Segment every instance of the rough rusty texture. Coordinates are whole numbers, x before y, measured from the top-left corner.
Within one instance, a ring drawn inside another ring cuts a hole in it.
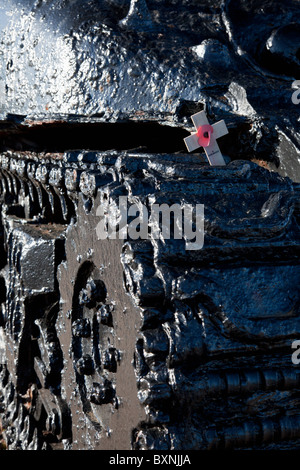
[[[228,0],[220,1],[98,0],[86,2],[79,0],[0,0],[0,177],[1,188],[0,261],[0,447],[9,449],[178,450],[205,449],[289,449],[300,447],[299,366],[292,363],[292,343],[299,338],[300,235],[299,230],[299,111],[292,99],[292,84],[299,68],[299,9],[297,0],[284,2]],[[101,209],[112,223],[121,195],[151,214],[156,204],[205,205],[205,235],[203,248],[187,251],[188,238],[156,237],[150,229],[148,239],[98,239]],[[205,108],[210,121],[225,119],[230,134],[219,141],[227,163],[225,167],[209,167],[202,153],[185,154],[183,139],[191,128],[190,115]]]

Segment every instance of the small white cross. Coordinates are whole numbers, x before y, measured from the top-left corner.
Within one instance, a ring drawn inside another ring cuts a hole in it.
[[[198,132],[200,131],[202,126],[205,126],[204,131],[205,129],[204,135],[207,139],[208,145],[203,147],[210,164],[215,166],[218,165],[226,165],[225,161],[220,150],[216,139],[228,134],[228,130],[224,120],[219,121],[211,126],[210,127],[209,123],[204,110],[198,113],[191,116],[194,125],[197,130],[197,132],[192,134],[184,139],[186,145],[189,152],[190,152],[204,145],[199,142],[199,136]],[[210,131],[206,131],[207,125]]]

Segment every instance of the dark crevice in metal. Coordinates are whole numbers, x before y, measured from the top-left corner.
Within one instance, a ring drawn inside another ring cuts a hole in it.
[[[149,152],[160,153],[176,152],[185,150],[185,146],[183,140],[188,134],[184,129],[162,125],[156,122],[133,122],[115,123],[51,123],[36,124],[29,127],[22,125],[2,124],[0,131],[0,151],[10,150],[40,152],[63,152],[67,150],[81,149],[98,150],[125,150],[142,147]]]

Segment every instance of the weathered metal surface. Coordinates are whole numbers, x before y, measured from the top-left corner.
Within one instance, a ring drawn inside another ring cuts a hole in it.
[[[151,157],[147,154],[70,152],[60,160],[62,197],[72,203],[74,215],[67,224],[57,225],[56,221],[40,223],[12,214],[5,215],[7,266],[2,270],[6,294],[3,305],[6,348],[2,385],[4,389],[6,422],[16,435],[7,435],[10,448],[29,445],[35,448],[60,442],[75,449],[91,448],[96,449],[195,449],[281,445],[299,438],[297,394],[299,383],[297,366],[291,363],[291,342],[299,336],[299,266],[298,185],[252,163],[239,161],[222,168],[210,167],[189,155],[189,165],[170,155]],[[96,229],[100,219],[97,210],[102,201],[116,204],[120,195],[127,195],[129,204],[137,200],[146,205],[150,213],[154,203],[174,203],[182,201],[179,184],[187,202],[205,204],[205,244],[201,250],[185,250],[185,241],[150,238],[146,240],[97,239]],[[22,428],[19,417],[14,421],[17,405],[30,390],[33,395],[26,417],[36,432],[24,440],[18,434]],[[35,218],[52,204],[51,182],[45,195],[50,194],[47,204],[39,205],[38,195],[28,205],[36,208]],[[67,190],[70,169],[75,172],[82,170],[78,189]],[[9,193],[22,207],[26,204],[25,190]],[[31,279],[36,266],[42,266],[47,276],[47,285],[42,276]],[[15,178],[9,170],[2,179]],[[26,161],[23,169],[31,168],[30,162]],[[30,181],[22,177],[24,186]],[[230,211],[230,218],[223,217]]]
[[[80,145],[77,139],[79,134],[65,127],[58,133],[47,139],[39,125],[37,134],[33,129],[16,141],[9,134],[5,137],[8,146],[27,146],[58,145],[62,138],[70,147],[63,148],[127,149],[157,141],[162,145],[169,143],[168,150],[158,149],[154,152],[173,152],[172,143],[175,133],[168,138],[168,126],[177,127],[178,132],[191,129],[190,115],[205,108],[211,122],[225,119],[230,132],[222,142],[223,152],[233,159],[254,159],[266,161],[281,173],[299,181],[299,110],[291,103],[292,85],[299,70],[299,9],[297,0],[289,0],[283,4],[269,0],[246,2],[242,0],[210,1],[190,1],[131,0],[93,0],[87,4],[81,0],[27,0],[6,0],[0,3],[0,116],[13,126],[13,136],[20,125],[31,125],[43,122],[102,122],[97,138],[86,129],[85,145]],[[111,127],[112,123],[129,123],[160,123],[165,128],[153,127]]]
[[[299,36],[297,2],[290,0],[283,5],[268,1],[182,2],[140,1],[0,1],[1,226],[0,235],[0,357],[1,429],[7,449],[111,449],[154,450],[300,448],[299,367],[291,361],[293,341],[299,339],[299,110],[291,100],[292,86],[300,62],[295,44]],[[107,221],[112,220],[121,195],[151,213],[156,204],[204,204],[205,224],[204,246],[197,250],[186,250],[188,240],[154,236],[152,231],[147,239],[98,239],[99,208],[110,208]],[[201,153],[185,155],[183,139],[190,127],[190,114],[205,108],[210,120],[226,119],[230,134],[221,140],[227,166],[210,168]]]

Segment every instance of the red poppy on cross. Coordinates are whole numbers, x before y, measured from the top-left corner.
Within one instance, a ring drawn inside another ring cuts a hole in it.
[[[210,164],[215,166],[220,165],[226,165],[225,161],[218,146],[217,139],[227,134],[228,130],[224,120],[219,121],[210,126],[204,110],[198,113],[190,116],[197,131],[184,139],[186,145],[189,152],[190,152],[200,147],[204,148],[207,157]]]

